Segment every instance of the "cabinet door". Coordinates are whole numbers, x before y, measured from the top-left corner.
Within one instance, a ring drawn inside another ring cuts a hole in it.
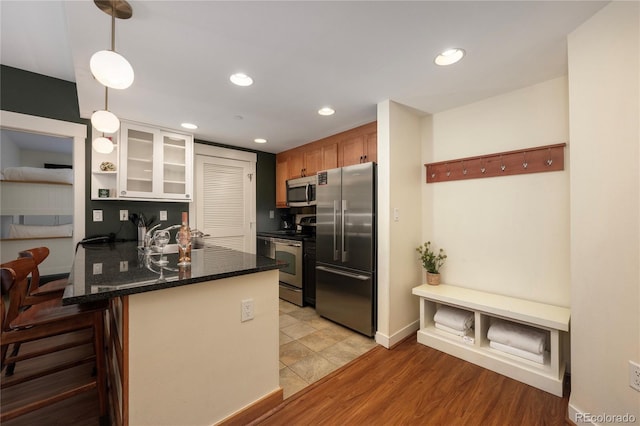
[[[284,154],[278,154],[276,157],[276,207],[282,208],[287,206],[286,203],[286,182],[288,178],[289,174],[289,168],[288,157]]]
[[[322,151],[322,168],[319,170],[324,170],[336,168],[338,167],[338,143],[337,142],[333,143],[330,143],[323,146]]]
[[[323,154],[322,147],[315,147],[304,151],[303,157],[304,155],[304,161],[303,176],[313,176],[324,167],[322,167]]]
[[[154,194],[153,182],[161,178],[161,170],[157,169],[153,164],[159,164],[162,153],[157,151],[155,142],[157,131],[148,128],[127,123],[123,123],[121,127],[120,172],[120,197],[128,197],[153,198]]]
[[[365,151],[365,139],[364,135],[358,135],[342,140],[340,146],[342,162],[341,166],[347,166],[362,163],[364,159]]]
[[[289,175],[288,179],[297,178],[303,176],[304,162],[304,155],[302,149],[295,149],[290,151],[288,157],[289,171]]]
[[[175,133],[161,132],[162,150],[163,158],[162,165],[161,198],[184,200],[192,200],[192,190],[193,174],[192,170],[193,158],[192,149],[193,145],[191,136]]]
[[[121,128],[120,149],[119,196],[126,198],[149,199],[161,199],[171,201],[191,201],[193,197],[193,138],[189,135],[175,133],[129,123],[123,123]]]
[[[365,162],[377,162],[377,132],[373,132],[366,135],[366,145]]]

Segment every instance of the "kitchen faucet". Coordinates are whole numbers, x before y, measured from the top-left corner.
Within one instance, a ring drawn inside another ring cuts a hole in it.
[[[150,248],[153,241],[153,232],[163,224],[159,223],[148,230],[145,235],[144,246],[146,248]],[[180,228],[182,225],[175,224],[161,230],[168,231],[169,231]]]

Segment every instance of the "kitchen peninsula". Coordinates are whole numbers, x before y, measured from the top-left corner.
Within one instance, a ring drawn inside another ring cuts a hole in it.
[[[63,303],[69,304],[108,299],[110,307],[105,325],[111,414],[115,424],[148,425],[173,425],[177,424],[210,425],[234,415],[253,413],[261,414],[282,401],[282,391],[279,385],[278,358],[278,263],[273,259],[214,246],[193,250],[191,267],[178,268],[178,253],[165,254],[167,265],[159,265],[160,254],[146,255],[132,243],[78,246]],[[251,305],[250,320],[241,315],[241,306]]]

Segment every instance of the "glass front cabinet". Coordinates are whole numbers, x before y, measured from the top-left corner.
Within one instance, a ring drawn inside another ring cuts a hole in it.
[[[193,196],[193,136],[163,130],[132,123],[122,122],[120,133],[120,162],[118,196],[122,198],[151,199],[183,201],[191,201]]]

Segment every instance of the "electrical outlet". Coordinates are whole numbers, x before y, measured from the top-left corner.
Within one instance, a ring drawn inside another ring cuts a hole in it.
[[[241,301],[241,322],[243,322],[251,320],[254,318],[254,303],[253,299],[245,299]]]
[[[127,221],[128,219],[128,210],[120,210],[120,221]]]
[[[120,272],[127,272],[128,270],[128,261],[120,261]]]
[[[269,217],[270,219],[274,219],[275,215],[274,217],[274,212],[275,211],[271,210],[269,212]]]
[[[103,220],[103,211],[101,210],[93,210],[93,221],[96,222],[102,222]]]
[[[629,386],[636,390],[640,392],[640,365],[632,361],[629,361]]]
[[[160,211],[159,217],[160,217],[159,221],[166,221],[167,219],[167,211]]]
[[[93,264],[93,275],[97,275],[102,274],[102,263],[97,263]]]

